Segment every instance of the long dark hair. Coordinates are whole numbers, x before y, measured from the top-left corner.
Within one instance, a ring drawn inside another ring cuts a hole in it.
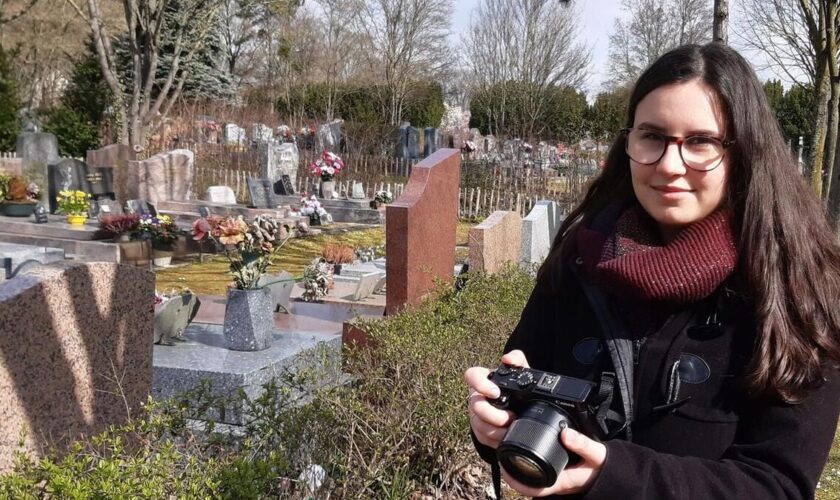
[[[632,128],[637,106],[646,95],[662,86],[699,79],[716,90],[718,103],[726,119],[727,137],[736,141],[728,151],[730,167],[726,202],[732,211],[739,252],[736,274],[743,280],[745,291],[754,306],[757,332],[754,353],[747,370],[746,383],[750,393],[777,397],[788,402],[797,402],[823,381],[823,364],[840,362],[840,308],[836,306],[840,293],[840,248],[828,224],[821,204],[799,174],[760,84],[750,65],[735,51],[723,44],[712,43],[705,45],[686,45],[666,53],[644,72],[637,82],[630,97],[626,126]],[[555,287],[561,278],[563,265],[576,251],[573,241],[575,230],[615,200],[634,200],[628,156],[625,151],[625,136],[618,134],[610,149],[603,172],[592,184],[582,201],[563,222],[551,250],[538,275],[539,284]]]

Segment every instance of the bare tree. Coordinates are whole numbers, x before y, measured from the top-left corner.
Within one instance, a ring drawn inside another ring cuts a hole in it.
[[[439,79],[446,70],[451,59],[448,49],[448,38],[452,7],[452,0],[367,0],[361,7],[355,17],[356,23],[366,42],[365,54],[371,73],[385,82],[386,94],[381,97],[392,125],[400,123],[412,79]]]
[[[88,23],[93,37],[103,75],[113,94],[120,125],[119,140],[131,146],[145,147],[148,132],[161,124],[181,94],[187,75],[183,65],[203,43],[208,31],[218,20],[222,0],[181,0],[175,12],[173,35],[173,56],[168,76],[161,86],[157,82],[157,72],[162,50],[161,41],[165,13],[170,0],[122,0],[132,67],[129,88],[125,89],[120,81],[123,68],[119,67],[112,39],[103,20],[100,0],[86,0],[85,12],[74,0],[67,0]]]
[[[838,65],[838,48],[840,44],[840,16],[836,0],[744,0],[741,10],[743,21],[736,32],[741,43],[747,48],[765,54],[770,67],[787,76],[789,80],[807,85],[815,89],[814,136],[811,151],[811,184],[816,193],[827,200],[831,217],[836,225],[840,217],[840,182],[834,178],[840,169],[834,169],[838,143],[838,126],[840,122],[840,69]]]
[[[615,20],[613,32],[610,36],[609,65],[610,80],[608,84],[614,87],[625,85],[636,80],[643,70],[668,50],[684,44],[709,42],[712,32],[712,23],[713,13],[707,0],[622,0],[622,4],[630,17],[626,19],[620,18]]]
[[[500,130],[506,128],[507,100],[514,99],[522,105],[529,119],[521,133],[529,137],[539,133],[538,124],[547,103],[546,95],[551,88],[564,86],[580,88],[586,79],[591,57],[590,50],[580,42],[577,28],[580,24],[578,13],[570,6],[547,0],[483,0],[476,8],[472,15],[470,29],[463,41],[466,63],[470,69],[474,96],[493,92],[495,97],[490,116],[491,129]]]
[[[725,44],[728,44],[728,30],[729,8],[729,4],[728,0],[715,0],[714,7],[713,40],[713,41]]]

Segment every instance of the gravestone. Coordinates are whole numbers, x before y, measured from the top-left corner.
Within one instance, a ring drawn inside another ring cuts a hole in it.
[[[290,302],[291,294],[294,288],[295,284],[293,280],[293,275],[284,271],[282,271],[275,275],[266,274],[259,278],[258,285],[260,287],[267,286],[271,293],[275,312],[281,310],[286,313],[290,313]]]
[[[299,159],[299,153],[297,147],[294,143],[267,143],[260,145],[259,149],[260,165],[260,174],[262,178],[270,180],[272,183],[281,180],[283,175],[288,175],[292,185],[296,182]]]
[[[286,174],[281,175],[281,179],[274,184],[274,192],[275,194],[288,196],[295,195],[294,188],[290,176]]]
[[[484,147],[486,154],[493,155],[496,151],[497,146],[495,138],[492,134],[484,137]]]
[[[98,200],[100,215],[113,215],[122,214],[123,212],[121,205],[116,201],[107,199]]]
[[[360,276],[356,287],[351,297],[351,300],[356,301],[364,300],[365,299],[374,293],[375,288],[382,277],[382,273],[373,272],[371,273],[366,273]]]
[[[205,206],[199,206],[198,209],[199,216],[203,218],[207,218],[210,217],[211,213],[209,207]]]
[[[56,197],[61,190],[80,190],[92,195],[92,199],[115,198],[113,190],[113,169],[107,168],[91,167],[84,162],[74,159],[66,158],[48,166],[48,194],[51,213],[55,213],[57,206]]]
[[[175,345],[175,341],[184,341],[183,332],[196,315],[200,307],[200,302],[197,296],[193,294],[185,294],[167,299],[160,305],[156,307],[154,319],[154,343],[169,346]]]
[[[274,134],[272,129],[264,124],[258,123],[252,125],[251,134],[251,138],[252,142],[259,144],[272,142],[274,138]]]
[[[386,312],[391,315],[406,307],[418,304],[424,295],[434,288],[436,277],[452,283],[455,258],[455,232],[458,214],[460,174],[460,150],[442,148],[413,167],[407,186],[399,199],[386,207],[386,272],[387,276],[386,295]]]
[[[470,229],[468,241],[470,270],[491,274],[500,271],[507,262],[519,263],[522,240],[522,220],[518,213],[506,211],[495,211],[480,224]]]
[[[274,194],[273,185],[268,179],[258,179],[248,178],[247,183],[251,202],[249,207],[254,208],[275,208],[281,204]]]
[[[34,212],[35,222],[36,223],[40,224],[49,222],[48,211],[43,205],[39,203],[36,208]]]
[[[426,127],[424,131],[424,149],[423,156],[426,157],[435,152],[438,148],[438,140],[437,129],[430,127]]]
[[[234,123],[229,123],[225,125],[225,141],[227,145],[242,145],[246,144],[247,140],[247,135],[245,129]]]
[[[560,214],[558,204],[552,200],[539,200],[536,205],[544,205],[548,214],[549,236],[550,244],[553,242],[563,221]]]
[[[134,200],[128,200],[126,203],[126,212],[128,213],[140,215],[149,215],[156,216],[157,214],[155,207],[150,203],[146,200],[142,199],[136,199]]]
[[[227,186],[209,186],[205,194],[205,200],[214,203],[232,205],[238,204],[237,203],[235,194],[231,188]]]
[[[179,149],[155,155],[145,160],[129,162],[128,171],[128,198],[135,199],[143,198],[152,203],[171,200],[181,201],[190,200],[192,188],[194,161],[194,152],[184,149]]]
[[[403,123],[397,131],[396,137],[395,158],[403,160],[411,158],[408,151],[408,130],[410,126],[408,123]]]
[[[539,265],[549,253],[551,242],[551,227],[549,205],[537,203],[522,221],[522,241],[520,262],[523,267],[527,267],[533,265]]]
[[[104,262],[81,263],[67,261],[28,270],[0,284],[0,405],[3,417],[0,421],[0,472],[10,471],[16,452],[23,452],[34,458],[48,454],[53,447],[59,452],[65,451],[76,440],[97,434],[112,425],[120,425],[141,409],[150,395],[152,383],[153,308],[138,305],[147,304],[154,293],[155,274],[139,268]],[[122,380],[119,391],[115,390],[115,377]]]
[[[419,133],[417,128],[409,126],[406,131],[406,147],[407,159],[418,159],[418,149]]]
[[[330,152],[339,153],[341,149],[341,145],[344,138],[342,129],[341,125],[341,121],[335,120],[329,124],[330,129],[330,133],[334,144],[334,149],[331,149]]]
[[[49,133],[31,132],[25,132],[18,135],[16,143],[16,154],[22,161],[21,171],[31,182],[35,182],[42,187],[40,200],[45,204],[48,200],[48,191],[44,188],[48,181],[48,165],[58,162],[60,158],[57,139],[55,135]]]
[[[352,186],[352,199],[364,199],[366,197],[363,184],[359,182],[354,182]]]
[[[86,162],[89,166],[102,169],[107,168],[111,170],[112,187],[115,194],[115,198],[120,201],[128,199],[127,187],[128,181],[128,162],[136,160],[136,153],[132,148],[127,145],[121,144],[112,144],[96,150],[88,150],[86,156]]]

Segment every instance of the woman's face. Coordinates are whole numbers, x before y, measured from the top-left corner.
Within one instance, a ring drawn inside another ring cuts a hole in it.
[[[694,170],[684,164],[677,143],[669,142],[662,157],[656,164],[640,164],[630,158],[632,182],[636,197],[645,210],[659,225],[666,241],[670,241],[677,232],[684,227],[704,218],[718,208],[724,200],[730,168],[728,155],[724,154],[720,164],[712,170],[706,172]],[[660,87],[644,97],[637,106],[634,121],[634,129],[650,130],[667,136],[686,137],[694,135],[702,135],[724,140],[726,131],[725,123],[717,103],[715,91],[699,79]]]

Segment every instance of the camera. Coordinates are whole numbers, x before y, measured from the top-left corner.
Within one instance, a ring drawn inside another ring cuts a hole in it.
[[[559,435],[563,429],[569,427],[593,438],[599,433],[596,418],[598,396],[595,383],[589,381],[532,369],[502,365],[487,377],[502,390],[500,398],[488,401],[498,408],[510,410],[517,416],[497,449],[500,464],[515,479],[526,485],[539,488],[553,485],[564,468],[579,461],[581,457],[567,451],[560,442]]]

